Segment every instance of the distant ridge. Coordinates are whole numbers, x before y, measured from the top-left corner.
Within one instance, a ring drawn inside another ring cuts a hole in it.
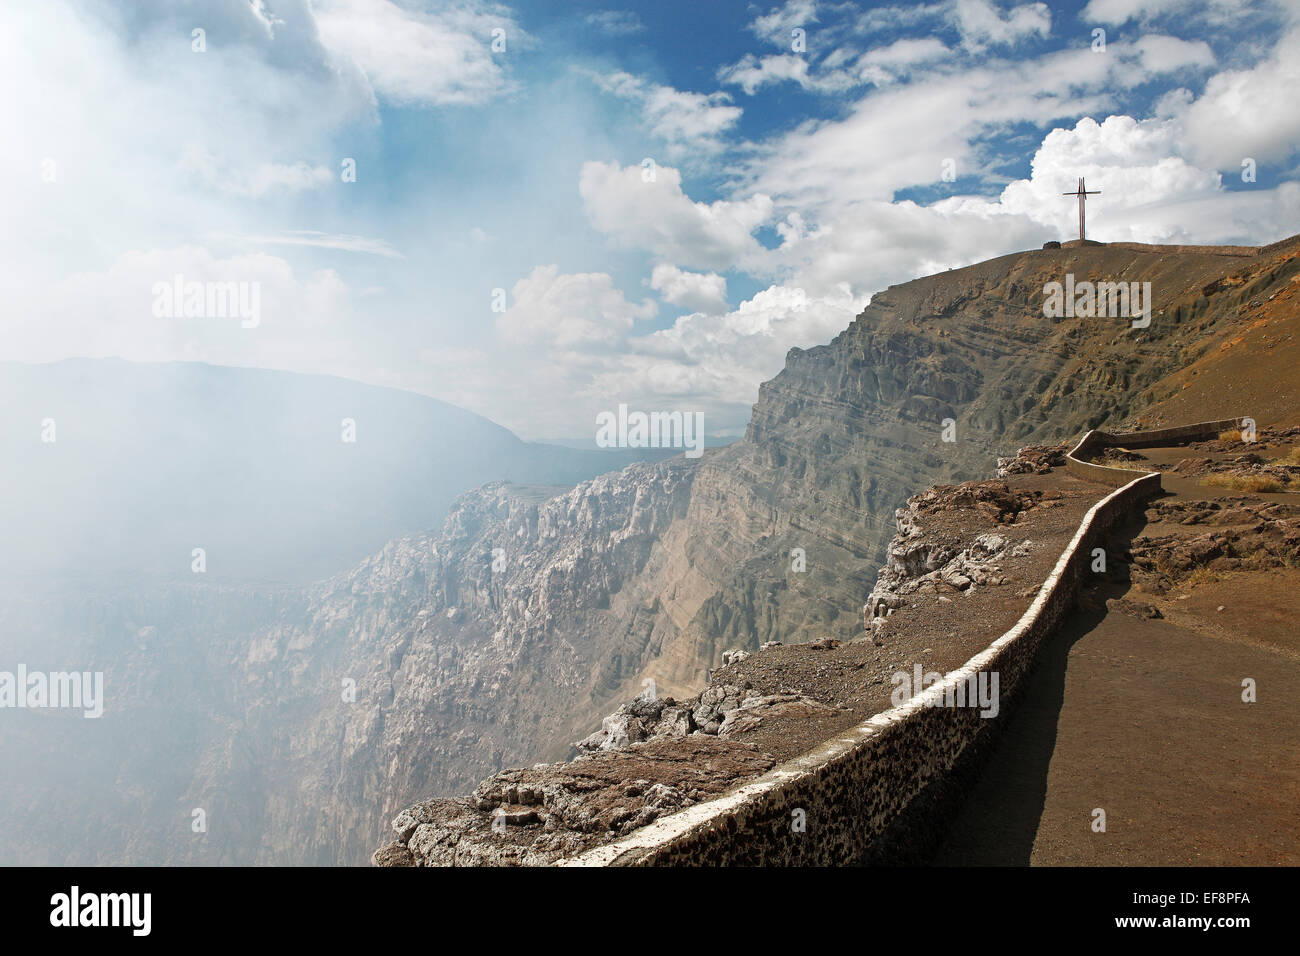
[[[75,573],[135,582],[141,575],[193,581],[191,551],[205,548],[208,578],[308,582],[351,567],[398,535],[439,527],[454,497],[493,480],[568,485],[646,458],[664,457],[657,449],[581,450],[526,442],[488,419],[431,397],[331,376],[197,363],[139,363],[116,359],[75,358],[42,365],[0,361],[0,489],[0,520],[8,546],[0,550],[0,571],[17,575]]]
[[[1264,246],[1232,245],[1156,244],[1142,243],[1130,241],[1108,242],[1101,242],[1093,240],[1070,240],[1059,243],[1061,249],[1075,249],[1085,247],[1103,247],[1155,253],[1221,255],[1219,256],[1250,257],[1271,254],[1284,248],[1300,239],[1300,235],[1294,235]]]

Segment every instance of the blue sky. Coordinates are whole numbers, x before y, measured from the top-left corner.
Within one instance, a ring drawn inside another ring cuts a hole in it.
[[[0,107],[6,138],[0,157],[7,211],[0,281],[10,306],[0,358],[37,361],[98,354],[153,361],[186,360],[324,372],[431,394],[488,416],[528,438],[591,436],[596,413],[619,406],[704,412],[710,433],[741,431],[760,383],[780,370],[787,349],[826,343],[885,285],[1071,235],[1075,206],[1061,195],[1082,174],[1103,193],[1089,204],[1090,236],[1108,241],[1267,242],[1298,231],[1300,13],[1294,0],[1104,0],[1055,4],[954,0],[909,5],[791,2],[521,3],[289,0],[112,3],[20,0],[0,10],[0,65],[12,93]],[[187,280],[260,282],[264,320],[254,329],[220,319],[157,319],[150,311],[152,285],[181,273]],[[355,160],[356,182],[341,179],[344,161]]]

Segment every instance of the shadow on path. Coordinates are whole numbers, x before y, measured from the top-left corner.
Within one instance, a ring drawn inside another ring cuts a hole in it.
[[[1064,701],[1066,673],[1071,648],[1092,632],[1106,616],[1105,600],[1126,594],[1130,587],[1128,568],[1120,559],[1146,523],[1142,514],[1115,531],[1107,543],[1107,577],[1095,585],[1085,579],[1078,602],[1057,632],[1040,647],[1037,666],[1028,678],[1024,690],[963,800],[952,811],[951,822],[928,863],[947,866],[1028,866],[1046,801],[1049,766],[1056,746],[1058,726]]]

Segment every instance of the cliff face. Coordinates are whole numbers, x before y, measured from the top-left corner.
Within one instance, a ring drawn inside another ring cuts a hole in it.
[[[745,440],[704,458],[694,482],[682,548],[708,582],[708,596],[649,671],[675,693],[697,684],[727,646],[751,649],[768,640],[796,642],[827,636],[851,637],[861,629],[861,610],[891,534],[893,509],[919,488],[986,474],[998,456],[1030,442],[1060,440],[1105,422],[1113,425],[1146,414],[1152,425],[1163,420],[1157,403],[1178,390],[1164,380],[1236,336],[1244,325],[1290,342],[1299,311],[1297,243],[1290,241],[1254,257],[1090,247],[1016,254],[896,286],[878,295],[854,323],[827,346],[790,352],[785,370],[762,387]],[[1044,318],[1043,287],[1068,273],[1084,279],[1151,283],[1152,323],[1140,331],[1121,318]],[[1277,378],[1255,374],[1253,388],[1238,386],[1231,410],[1210,401],[1179,413],[1210,418],[1258,409],[1261,421],[1275,417]],[[792,571],[792,550],[806,554],[806,572]],[[943,441],[945,420],[952,420],[951,441]]]
[[[1017,254],[897,286],[879,294],[853,324],[827,346],[790,352],[785,370],[761,388],[746,438],[706,457],[606,476],[541,506],[536,526],[466,497],[457,513],[482,515],[472,572],[443,560],[431,586],[429,613],[408,646],[421,657],[398,664],[398,674],[417,674],[444,717],[437,726],[412,724],[395,752],[398,761],[420,761],[388,780],[391,796],[424,797],[462,792],[495,769],[563,756],[616,702],[636,695],[652,679],[658,692],[689,698],[727,648],[861,636],[863,609],[893,530],[893,510],[918,488],[979,476],[1019,445],[1075,435],[1089,427],[1133,418],[1162,394],[1163,380],[1218,346],[1262,302],[1293,294],[1300,268],[1293,241],[1254,257],[1093,247]],[[1151,326],[1135,330],[1125,318],[1044,318],[1043,287],[1069,272],[1078,279],[1151,282]],[[487,571],[489,547],[501,547],[518,568],[493,577]],[[546,515],[597,513],[602,520],[579,518],[558,535]],[[421,648],[448,644],[465,648],[450,666]],[[457,535],[466,521],[454,514],[443,537]],[[945,419],[953,420],[955,441],[943,441]],[[384,713],[411,717],[397,699]],[[503,489],[485,489],[482,498],[499,501]],[[1295,301],[1279,318],[1294,323]],[[463,620],[446,617],[453,600]]]
[[[921,487],[978,477],[1021,444],[1072,437],[1088,427],[1139,417],[1165,379],[1230,337],[1254,303],[1295,290],[1300,267],[1293,244],[1258,258],[1094,247],[1017,254],[898,286],[878,295],[854,323],[827,346],[790,352],[785,370],[761,388],[746,439],[698,459],[634,466],[548,499],[544,490],[491,486],[460,499],[440,536],[390,545],[413,569],[368,580],[361,572],[321,600],[306,634],[340,634],[341,643],[314,637],[315,654],[358,676],[358,702],[304,715],[294,777],[302,782],[274,826],[321,861],[362,862],[395,811],[419,798],[462,793],[497,769],[563,758],[615,706],[654,680],[657,693],[691,697],[727,648],[862,636],[862,611],[894,530],[893,510]],[[1069,272],[1082,279],[1151,282],[1152,324],[1139,331],[1122,318],[1044,318],[1042,287]],[[287,813],[290,804],[322,808],[308,818]],[[943,441],[944,419],[955,422],[954,441]]]
[[[363,862],[373,840],[371,823],[389,810],[395,792],[467,788],[492,769],[539,755],[561,758],[592,701],[605,701],[656,652],[656,596],[635,586],[639,574],[661,557],[658,540],[686,508],[693,469],[680,460],[635,466],[567,490],[495,483],[457,501],[441,534],[401,538],[351,573],[320,587],[300,622],[263,631],[249,646],[235,683],[249,686],[248,721],[242,731],[255,751],[219,750],[190,793],[195,806],[223,780],[275,765],[261,793],[274,842],[257,853],[258,861]]]
[[[214,825],[203,840],[154,840],[132,862],[364,863],[398,810],[425,798],[463,793],[501,768],[561,759],[611,711],[653,679],[657,695],[693,697],[726,649],[864,636],[862,613],[894,529],[893,511],[920,488],[981,476],[1021,444],[1059,441],[1098,424],[1159,426],[1181,370],[1200,364],[1246,328],[1287,341],[1297,330],[1297,241],[1249,257],[1097,247],[1021,253],[891,287],[828,346],[790,352],[784,372],[762,386],[745,440],[692,459],[639,464],[565,490],[494,484],[459,498],[441,533],[400,538],[353,570],[288,601],[270,624],[215,634],[209,651],[218,718],[194,729],[194,773],[176,789],[170,814],[207,806]],[[1151,327],[1135,330],[1122,318],[1044,318],[1043,286],[1070,273],[1082,279],[1151,282]],[[1250,413],[1260,396],[1295,386],[1275,377],[1234,394],[1232,407],[1178,410],[1184,421]]]

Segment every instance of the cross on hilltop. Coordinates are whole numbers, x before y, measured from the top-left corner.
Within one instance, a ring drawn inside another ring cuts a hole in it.
[[[1066,192],[1061,195],[1078,196],[1079,222],[1079,238],[1081,242],[1085,239],[1085,204],[1087,195],[1096,195],[1100,194],[1100,190],[1094,191],[1087,191],[1084,177],[1078,178],[1078,187],[1076,192]]]

